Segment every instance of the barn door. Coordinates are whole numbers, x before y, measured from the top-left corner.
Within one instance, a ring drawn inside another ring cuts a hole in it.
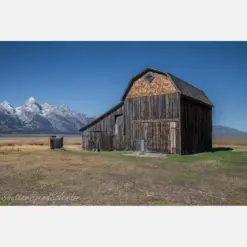
[[[115,124],[114,129],[115,135],[121,135],[125,134],[123,132],[123,115],[116,115],[115,118]]]
[[[139,139],[138,136],[133,136],[134,140],[137,139],[141,141],[144,141],[144,151],[147,152],[153,152],[170,153],[175,154],[176,152],[176,144],[177,146],[176,139],[177,131],[176,126],[176,122],[143,122],[145,123],[141,123],[141,133]],[[135,149],[142,151],[142,145],[137,145],[139,146]],[[138,129],[137,126],[136,129]]]
[[[115,117],[114,134],[114,149],[119,150],[125,149],[124,148],[124,125],[123,116],[121,113],[120,115],[116,115]]]
[[[176,126],[176,122],[168,122],[164,123],[158,122],[153,122],[151,123],[147,123],[144,128],[146,130],[145,141],[145,151],[153,152],[170,153],[175,154],[176,152],[176,144],[177,146],[176,139],[177,131]]]
[[[176,153],[176,122],[170,122],[170,139],[171,149],[171,153],[174,154]]]
[[[92,150],[93,151],[99,151],[103,150],[105,151],[112,150],[113,148],[113,137],[110,133],[101,131],[96,131],[98,132],[90,132],[90,139],[89,141],[88,148]]]
[[[161,152],[161,123],[159,122],[153,122],[149,123],[146,123],[145,128],[146,137],[145,140],[145,150],[148,152]]]
[[[100,132],[96,132],[96,140],[95,151],[100,151],[101,149],[101,137],[102,133]]]

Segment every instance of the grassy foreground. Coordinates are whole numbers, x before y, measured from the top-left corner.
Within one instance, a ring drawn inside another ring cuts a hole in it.
[[[7,205],[247,205],[247,151],[222,151],[184,156],[171,155],[166,158],[147,158],[124,156],[122,152],[102,152],[98,153],[81,151],[79,146],[67,146],[67,151],[62,152],[49,150],[48,146],[25,146],[16,148],[10,147],[0,154],[0,205]]]

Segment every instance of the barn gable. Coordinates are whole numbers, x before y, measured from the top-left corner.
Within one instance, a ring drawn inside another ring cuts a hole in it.
[[[167,72],[165,72],[151,68],[146,68],[138,74],[131,79],[128,86],[125,91],[121,99],[123,102],[127,98],[131,98],[143,96],[166,94],[178,93],[194,100],[198,101],[211,107],[213,106],[212,102],[211,102],[203,91],[180,79],[173,75]]]
[[[167,94],[177,93],[177,90],[171,81],[166,75],[160,74],[150,71],[149,71],[142,76],[134,81],[126,96],[126,98],[132,98],[139,97],[156,95]]]

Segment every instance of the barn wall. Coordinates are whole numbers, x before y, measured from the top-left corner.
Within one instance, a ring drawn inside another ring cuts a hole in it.
[[[123,116],[118,122],[120,131],[118,135],[114,135],[114,131],[115,121],[116,116],[123,114],[123,106],[120,106],[119,108],[105,116],[103,119],[96,123],[94,125],[87,129],[87,134],[83,133],[82,134],[82,148],[84,149],[91,150],[98,147],[102,150],[123,149],[124,149],[124,138],[123,133],[124,129],[124,125]]]
[[[113,139],[111,134],[107,132],[88,132],[87,135],[82,136],[82,148],[86,150],[97,150],[97,149],[106,151],[113,150]]]
[[[88,127],[88,131],[106,131],[111,133],[112,134],[113,134],[115,121],[115,116],[121,114],[123,114],[123,106],[120,106],[120,107],[108,115],[104,117],[101,121],[97,122],[97,123],[89,128]]]
[[[141,150],[141,140],[145,139],[147,150],[145,151],[150,151],[168,153],[180,153],[180,120],[179,122],[180,114],[180,95],[176,93],[174,94],[158,95],[130,98],[125,100],[124,108],[125,124],[126,131],[125,140],[126,149],[131,150]],[[171,132],[175,128],[176,130],[174,141],[172,137]],[[172,151],[172,141],[176,143],[176,148]]]
[[[181,97],[181,153],[184,154],[196,153],[200,152],[211,151],[212,149],[212,108],[188,99],[184,97]]]
[[[176,93],[177,91],[176,89],[167,76],[151,72],[148,72],[148,73],[135,81],[132,86],[129,92],[128,93],[126,98],[132,98],[146,96],[169,94]],[[149,78],[146,76],[148,74],[151,78],[150,80],[146,79]]]
[[[135,150],[140,151],[141,147],[141,140],[145,140],[146,151],[169,153],[180,153],[180,94],[168,94],[166,95],[157,95],[141,97],[131,98],[125,100],[124,105],[119,108],[91,127],[87,130],[88,134],[86,136],[82,135],[82,148],[91,150],[96,149],[99,145],[101,150],[110,150],[114,149],[119,150]],[[119,135],[115,135],[114,130],[116,116],[120,115],[124,116],[118,119],[120,130]]]
[[[145,140],[146,147],[146,151],[169,153],[185,154],[203,152],[212,150],[212,108],[191,100],[178,94],[169,94],[167,95],[157,95],[132,98],[126,99],[123,105],[87,130],[88,134],[82,137],[82,148],[91,150],[100,146],[101,150],[141,150],[141,140]],[[114,132],[115,117],[122,114],[124,116],[118,119],[120,132],[117,136]],[[175,128],[175,141],[172,133]]]

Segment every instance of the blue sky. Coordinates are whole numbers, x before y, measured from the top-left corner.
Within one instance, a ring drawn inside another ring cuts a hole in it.
[[[214,104],[213,115],[214,124],[221,124],[247,131],[247,42],[0,42],[0,101],[7,100],[15,107],[23,104],[30,96],[34,96],[40,104],[46,102],[55,105],[66,104],[72,109],[91,115],[100,115],[119,102],[124,90],[127,86],[130,78],[147,66],[167,71],[203,90]]]

